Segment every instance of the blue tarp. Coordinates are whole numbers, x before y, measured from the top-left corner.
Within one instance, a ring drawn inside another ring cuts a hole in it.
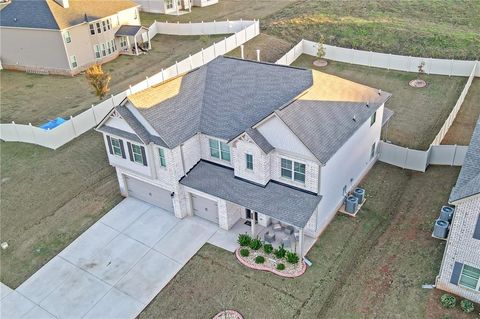
[[[48,122],[41,125],[40,126],[41,129],[47,130],[52,129],[60,125],[66,121],[66,120],[60,117],[57,117],[56,119],[48,121]]]

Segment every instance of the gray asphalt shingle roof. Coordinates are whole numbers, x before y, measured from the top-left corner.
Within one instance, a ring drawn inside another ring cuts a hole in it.
[[[115,34],[117,36],[134,36],[142,29],[146,29],[145,27],[137,25],[122,25],[117,31]]]
[[[233,139],[277,109],[290,102],[297,96],[312,85],[312,76],[310,70],[272,64],[225,57],[218,57],[209,63],[183,76],[178,94],[150,108],[139,108],[140,112],[164,140],[169,147],[173,148],[199,132],[227,140]]]
[[[262,134],[256,129],[254,129],[250,128],[246,130],[246,133],[250,136],[257,146],[259,146],[265,154],[267,154],[273,150],[274,148]]]
[[[472,196],[480,193],[480,116],[477,122],[476,127],[472,136],[468,150],[458,178],[455,186],[452,190],[449,200],[449,202],[454,202],[464,198]]]
[[[46,1],[38,0],[14,0],[0,11],[0,26],[11,27],[37,28],[44,29],[60,29]]]
[[[142,140],[135,134],[109,126],[105,125],[100,126],[102,127],[97,128],[97,131],[100,131],[106,133],[110,135],[113,135],[134,141],[142,144]]]
[[[304,191],[271,181],[264,187],[236,178],[232,169],[228,168],[204,161],[200,161],[180,182],[183,185],[220,198],[259,212],[286,223],[302,228],[304,228],[316,208],[322,197],[309,192]]]

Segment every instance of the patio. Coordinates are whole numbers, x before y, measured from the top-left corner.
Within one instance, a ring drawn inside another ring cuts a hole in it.
[[[120,44],[120,54],[133,55],[138,56],[141,52],[145,53],[151,49],[151,43],[148,28],[142,26],[122,25],[116,33],[115,36],[119,38]]]

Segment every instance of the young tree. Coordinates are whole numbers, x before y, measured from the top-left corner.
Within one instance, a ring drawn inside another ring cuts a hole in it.
[[[325,40],[324,36],[322,35],[320,35],[320,40],[319,38],[317,54],[318,59],[324,59],[326,53],[324,44]]]
[[[111,75],[108,73],[103,71],[101,64],[95,64],[90,67],[86,70],[85,75],[87,80],[94,89],[96,94],[101,101],[109,91],[109,83],[111,79]]]
[[[425,65],[425,63],[426,62],[422,61],[421,62],[418,66],[418,70],[417,77],[419,80],[423,80],[423,76],[425,73],[424,69]]]

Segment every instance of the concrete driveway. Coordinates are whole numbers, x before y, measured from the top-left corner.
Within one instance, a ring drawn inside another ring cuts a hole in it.
[[[191,217],[181,220],[161,209],[132,198],[127,198],[113,209],[14,291],[1,284],[1,318],[105,318],[135,318],[202,246],[211,238],[217,243],[231,245],[230,250],[235,248],[231,241],[226,241],[216,225],[196,217]]]

